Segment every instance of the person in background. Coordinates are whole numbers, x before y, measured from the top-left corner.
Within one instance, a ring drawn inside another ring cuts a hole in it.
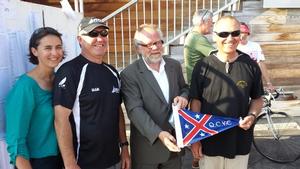
[[[34,31],[30,38],[29,47],[29,61],[37,66],[34,69],[22,75],[18,80],[9,93],[5,103],[6,123],[7,149],[10,155],[10,161],[19,169],[62,169],[62,162],[59,153],[54,125],[54,113],[52,103],[52,96],[54,73],[54,69],[62,61],[64,54],[61,34],[51,27],[43,27]]]
[[[240,24],[238,20],[231,16],[223,16],[214,24],[214,40],[216,41],[217,51],[211,52],[210,56],[203,59],[196,64],[192,76],[190,93],[191,103],[191,110],[195,112],[202,112],[202,113],[235,118],[241,118],[239,126],[230,129],[213,136],[192,144],[192,149],[193,153],[196,157],[200,158],[199,165],[201,169],[231,169],[235,168],[242,169],[247,169],[249,154],[253,138],[253,125],[258,115],[261,111],[263,103],[262,97],[263,93],[263,89],[260,69],[256,62],[251,59],[248,55],[237,50],[240,39]]]
[[[255,42],[251,41],[249,41],[250,30],[247,24],[243,22],[241,22],[241,26],[240,27],[241,33],[240,37],[241,39],[237,49],[247,54],[251,57],[251,59],[255,60],[258,64],[261,70],[263,79],[265,80],[265,82],[267,89],[272,91],[275,89],[271,82],[266,66],[264,62],[265,61],[265,57],[261,48],[259,44]]]
[[[179,62],[168,57],[163,57],[163,36],[161,30],[155,25],[144,24],[140,26],[135,33],[134,38],[137,54],[141,58],[136,61],[125,68],[120,74],[122,84],[121,90],[128,116],[131,122],[130,126],[131,132],[130,136],[132,161],[132,169],[181,169],[181,157],[182,153],[177,153],[182,150],[176,144],[176,140],[174,136],[175,132],[169,121],[170,116],[172,112],[172,103],[177,105],[181,108],[187,107],[188,86],[185,82],[182,71],[181,66]]]
[[[200,10],[196,10],[193,16],[192,23],[193,21],[193,28],[188,34],[185,40],[184,47],[184,60],[186,69],[187,81],[189,85],[191,82],[191,78],[193,69],[198,60],[208,56],[209,54],[214,48],[205,35],[211,34],[212,32],[212,27],[213,23],[212,21],[213,13],[206,9],[198,9]],[[194,157],[192,164],[192,168],[195,169],[199,168],[198,163],[199,159],[195,158]]]
[[[184,59],[186,70],[188,84],[190,84],[192,72],[194,67],[198,60],[208,56],[209,54],[214,48],[205,35],[211,34],[212,28],[213,23],[212,22],[213,13],[206,9],[198,9],[200,10],[196,10],[193,16],[192,23],[193,21],[193,26],[192,30],[188,34],[185,40],[184,47]]]
[[[103,59],[107,51],[108,45],[108,34],[109,27],[100,19],[93,17],[84,17],[81,21],[78,27],[78,34],[77,39],[81,47],[81,54],[75,58],[61,66],[56,74],[54,85],[55,126],[59,145],[64,163],[66,169],[130,169],[130,158],[125,130],[125,125],[124,116],[121,108],[120,81],[118,72],[114,67],[104,62]]]

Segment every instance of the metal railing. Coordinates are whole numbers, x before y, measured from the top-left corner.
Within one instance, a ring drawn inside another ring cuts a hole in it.
[[[232,0],[231,2],[226,4],[226,5],[221,8],[217,8],[217,11],[213,12],[214,17],[215,16],[218,16],[221,12],[229,8],[234,9],[234,7],[232,6],[236,5],[236,3],[240,0]],[[192,26],[189,25],[189,28],[183,31],[182,31],[172,39],[163,44],[166,46],[170,45],[172,43],[177,40],[181,37],[186,35],[186,34],[192,30]],[[231,10],[231,12],[233,11],[235,10]],[[219,7],[219,2],[218,5]],[[190,24],[190,21],[189,22]]]
[[[195,10],[204,8],[214,12],[214,15],[218,16],[223,10],[231,11],[238,10],[240,0],[139,0],[131,0],[131,1],[104,18],[103,19],[110,28],[109,40],[109,44],[106,61],[110,64],[114,65],[119,71],[138,58],[135,53],[135,47],[132,42],[134,33],[140,24],[149,23],[158,25],[164,34],[165,36],[165,48],[171,44],[178,43],[177,40],[188,33],[192,27],[192,16]]]

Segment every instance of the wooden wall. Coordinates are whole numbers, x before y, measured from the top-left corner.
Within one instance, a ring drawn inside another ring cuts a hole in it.
[[[274,84],[278,86],[293,85],[300,85],[300,9],[289,9],[263,8],[263,1],[244,1],[243,7],[243,11],[235,14],[240,20],[246,22],[250,24],[251,32],[251,40],[255,41],[260,43],[266,58],[265,62],[267,65],[268,71],[272,80]]]

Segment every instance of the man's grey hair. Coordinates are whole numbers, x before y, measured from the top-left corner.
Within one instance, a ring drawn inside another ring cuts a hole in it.
[[[193,16],[193,17],[192,21],[194,26],[198,26],[206,22],[210,19],[212,19],[213,15],[214,14],[210,11],[206,9],[200,9],[196,10]]]
[[[141,32],[146,29],[150,29],[158,32],[160,36],[160,39],[163,40],[163,34],[159,27],[157,25],[153,24],[143,24],[139,26],[135,33],[134,38],[134,43],[136,47],[142,42],[139,40],[139,36],[141,36]]]

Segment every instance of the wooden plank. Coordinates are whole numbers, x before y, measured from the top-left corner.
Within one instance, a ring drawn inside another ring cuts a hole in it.
[[[272,42],[277,41],[299,41],[300,43],[300,33],[266,33],[264,34],[254,34],[251,36],[251,40],[254,41],[260,42],[263,41],[274,41]]]
[[[254,19],[249,23],[252,24],[285,24],[286,22],[286,16],[278,15],[262,15],[255,17],[255,19]]]
[[[257,8],[255,9],[245,9],[247,10],[243,9],[242,11],[238,12],[237,12],[233,15],[238,18],[245,16],[249,16],[253,18],[258,16],[262,13],[266,11],[266,9]]]
[[[280,56],[274,56],[274,54],[272,55],[265,55],[266,58],[265,63],[269,65],[270,64],[283,64],[283,63],[287,64],[300,63],[300,51],[298,56],[289,56],[286,54],[284,54]]]
[[[300,68],[296,69],[291,69],[293,70],[289,69],[291,70],[285,69],[269,69],[268,71],[271,79],[278,78],[298,78],[299,80],[300,74],[300,73],[296,73],[299,72],[300,72]]]
[[[300,29],[300,25],[298,24],[253,24],[255,25],[250,25],[251,32],[252,34],[263,33],[298,33]]]
[[[263,7],[266,8],[299,8],[300,6],[300,1],[290,0],[279,1],[269,0],[264,0],[263,3]]]
[[[278,86],[287,86],[294,85],[292,86],[296,85],[300,85],[300,78],[286,78],[283,77],[279,78],[273,78],[272,81],[273,85]]]
[[[264,51],[267,50],[276,51],[280,50],[281,51],[299,50],[300,48],[300,41],[299,43],[289,44],[280,44],[280,46],[276,44],[262,44],[261,46]]]
[[[243,10],[256,9],[262,9],[262,3],[263,5],[262,1],[258,0],[254,1],[242,1],[243,3]]]
[[[264,55],[270,57],[278,58],[282,56],[285,57],[291,57],[292,59],[296,59],[296,57],[300,56],[300,49],[296,50],[284,51],[279,50],[277,51],[263,50]]]
[[[289,64],[300,63],[300,55],[296,56],[289,56],[284,55],[280,56],[266,56],[265,55],[266,59],[264,62],[269,65],[270,64]]]
[[[276,63],[271,63],[267,65],[268,69],[277,70],[281,70],[279,71],[283,70],[294,71],[294,70],[296,71],[296,69],[300,69],[300,63],[278,63],[280,64]],[[300,71],[297,72],[291,74],[299,74],[299,78],[300,76]]]

